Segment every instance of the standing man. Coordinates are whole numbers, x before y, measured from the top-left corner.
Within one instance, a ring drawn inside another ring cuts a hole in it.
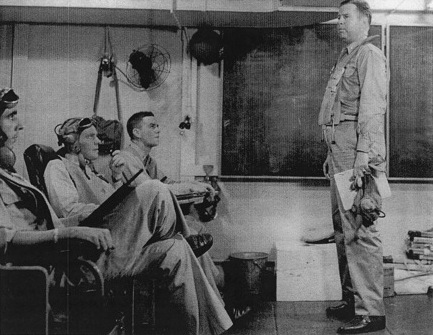
[[[346,334],[363,333],[384,329],[386,325],[383,297],[383,257],[381,240],[375,223],[369,226],[361,224],[355,220],[355,214],[350,210],[344,210],[335,182],[334,174],[351,169],[357,185],[361,185],[365,173],[384,172],[386,152],[384,130],[384,120],[386,109],[387,79],[385,58],[382,51],[369,42],[375,37],[367,37],[371,21],[371,9],[365,0],[345,0],[340,3],[338,18],[338,34],[345,44],[329,80],[319,115],[319,125],[323,127],[323,132],[328,148],[328,154],[323,166],[324,175],[331,180],[331,191],[332,217],[334,227],[343,297],[342,304],[327,309],[327,316],[344,320],[352,320],[338,329],[338,333]]]

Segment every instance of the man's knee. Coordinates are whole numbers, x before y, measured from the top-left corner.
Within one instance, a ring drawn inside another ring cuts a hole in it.
[[[171,284],[172,288],[182,284],[184,278],[191,278],[192,274],[192,264],[194,256],[190,250],[188,244],[182,236],[178,235],[169,239],[156,242],[147,246],[143,256],[148,259],[149,269],[151,269],[158,266],[158,271],[163,277],[172,278],[173,282]]]
[[[148,180],[144,182],[137,186],[136,191],[137,193],[144,194],[154,195],[163,194],[169,194],[167,186],[158,180]]]
[[[177,263],[177,261],[187,259],[191,257],[191,254],[189,250],[189,246],[185,239],[179,234],[178,234],[173,237],[168,239],[161,240],[153,243],[149,245],[145,248],[145,253],[149,255],[164,254],[164,260],[173,263]]]
[[[168,257],[174,260],[183,261],[181,260],[186,260],[190,259],[193,255],[190,251],[190,248],[184,237],[179,234],[172,239],[174,243],[167,253]]]

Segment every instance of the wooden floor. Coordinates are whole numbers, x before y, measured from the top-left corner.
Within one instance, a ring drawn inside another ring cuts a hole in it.
[[[337,302],[285,302],[268,301],[257,303],[249,313],[235,322],[234,326],[221,335],[321,335],[336,334],[336,330],[343,324],[339,321],[328,319],[325,314],[326,307],[333,305]],[[422,295],[404,295],[385,298],[387,325],[385,330],[368,334],[393,335],[433,335],[433,295],[424,294]],[[136,334],[151,335],[166,335],[166,333],[154,330],[147,329],[143,332],[136,332]]]
[[[336,331],[342,323],[338,321],[328,319],[325,314],[325,308],[334,304],[334,302],[278,302],[273,301],[259,303],[249,314],[238,320],[232,328],[223,335],[300,335],[336,334]],[[373,333],[373,334],[396,335],[433,335],[433,295],[404,295],[385,298],[387,323],[386,330]]]

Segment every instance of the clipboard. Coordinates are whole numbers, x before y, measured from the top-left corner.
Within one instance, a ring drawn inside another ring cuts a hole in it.
[[[126,196],[132,192],[135,188],[135,186],[131,186],[131,183],[143,172],[143,168],[134,175],[124,184],[119,188],[107,199],[97,208],[85,219],[79,223],[79,226],[96,227],[100,226],[105,215],[109,213],[114,208],[122,201],[124,200]]]
[[[336,174],[335,173],[334,177],[336,184],[342,203],[344,210],[348,210],[351,209],[357,192],[356,190],[352,190],[350,186],[352,185],[353,181],[350,180],[353,175],[353,168]],[[384,172],[378,172],[377,175],[372,174],[377,186],[380,194],[382,198],[387,198],[391,196],[391,192],[388,181]]]

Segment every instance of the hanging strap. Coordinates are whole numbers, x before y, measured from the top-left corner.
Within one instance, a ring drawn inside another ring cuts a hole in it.
[[[106,77],[112,76],[115,90],[117,113],[118,121],[123,125],[123,114],[121,109],[120,98],[119,81],[117,76],[116,67],[114,64],[111,39],[108,27],[105,27],[104,55],[101,59],[99,68],[96,86],[93,113],[95,117],[97,115],[103,74],[106,72]],[[123,148],[124,142],[124,132],[122,131],[121,143],[120,147]]]
[[[117,73],[115,67],[113,69],[113,79],[115,90],[116,99],[117,111],[118,120],[119,120],[122,125],[123,123],[123,119],[120,102],[120,97],[119,86],[118,82]]]
[[[120,102],[120,97],[118,79],[113,59],[112,45],[108,27],[106,27],[105,31],[104,55],[101,59],[100,65],[98,71],[98,76],[96,86],[94,103],[93,114],[97,115],[98,108],[102,81],[102,77],[105,71],[107,77],[113,76],[114,88],[115,86],[116,102],[118,119],[121,123],[123,120]]]
[[[94,104],[93,111],[94,115],[97,115],[97,113],[99,102],[100,93],[102,78],[102,64],[101,64],[98,71],[97,83],[96,86]],[[102,63],[102,60],[101,61]]]

